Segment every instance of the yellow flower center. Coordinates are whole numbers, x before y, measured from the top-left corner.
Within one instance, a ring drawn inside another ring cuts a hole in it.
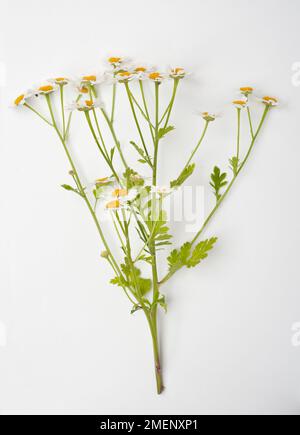
[[[83,86],[84,87],[81,87],[79,91],[80,91],[80,93],[88,94],[87,93],[89,92],[88,88],[87,88]]]
[[[159,72],[153,72],[149,74],[149,78],[152,80],[155,80],[161,78],[161,76]]]
[[[112,194],[112,196],[116,197],[120,198],[118,197],[123,197],[127,196],[128,192],[126,189],[115,189]]]
[[[25,96],[23,93],[22,95],[21,95],[16,99],[14,103],[16,103],[14,104],[18,106],[23,100],[24,100]]]
[[[106,208],[109,209],[115,209],[120,207],[120,202],[119,200],[115,200],[113,201],[112,201],[106,204]]]
[[[118,75],[122,77],[127,77],[131,76],[131,73],[127,71],[121,71],[123,72],[119,72]]]
[[[93,102],[92,100],[87,100],[86,99],[85,104],[87,107],[92,107],[94,103]]]
[[[146,70],[146,68],[144,67],[137,67],[136,69],[135,67],[135,72],[145,72]]]
[[[272,103],[277,103],[278,101],[277,99],[273,97],[266,96],[262,99],[265,101],[270,103],[274,102]]]
[[[55,78],[56,83],[57,82],[61,82],[66,81],[66,78],[62,77],[57,77],[59,78]]]
[[[94,75],[89,75],[87,76],[83,76],[82,80],[84,81],[88,81],[95,82],[97,79],[98,78]]]
[[[41,86],[39,89],[39,91],[44,92],[49,92],[54,90],[53,86],[49,85],[44,85],[46,86]]]
[[[176,68],[171,71],[175,74],[180,74],[184,73],[184,69],[182,68]]]
[[[241,87],[240,90],[242,92],[250,93],[253,92],[254,89],[251,87]]]
[[[242,100],[237,100],[232,102],[234,103],[232,104],[244,106],[246,105],[246,102]]]
[[[108,60],[109,63],[113,64],[121,62],[122,58],[121,60],[121,57],[110,57]]]

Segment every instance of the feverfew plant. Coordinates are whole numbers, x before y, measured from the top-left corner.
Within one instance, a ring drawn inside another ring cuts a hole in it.
[[[232,102],[237,114],[237,137],[235,154],[229,159],[231,177],[215,165],[209,179],[216,202],[196,235],[181,246],[172,248],[166,262],[167,273],[161,278],[158,273],[157,254],[174,244],[167,222],[165,202],[176,189],[180,189],[196,170],[195,158],[209,127],[218,118],[215,113],[202,112],[203,130],[189,158],[176,178],[166,186],[159,186],[159,151],[164,138],[173,132],[174,126],[170,123],[178,89],[187,74],[184,68],[178,67],[162,72],[148,66],[130,64],[124,57],[110,57],[107,62],[110,69],[103,74],[88,74],[75,81],[67,77],[52,78],[15,98],[14,107],[30,110],[51,128],[56,134],[68,161],[72,183],[62,185],[64,189],[76,194],[86,205],[87,210],[94,222],[102,245],[101,259],[108,262],[114,275],[110,283],[119,287],[131,303],[131,314],[143,311],[152,337],[156,383],[158,395],[163,391],[162,370],[160,356],[157,316],[159,308],[167,311],[167,298],[162,292],[163,287],[182,267],[192,268],[200,264],[208,255],[217,241],[217,237],[201,240],[201,236],[231,189],[248,160],[269,112],[278,103],[277,98],[266,96],[259,99],[262,109],[260,121],[257,126],[253,125],[250,102],[254,89],[250,87],[240,87],[240,97]],[[90,132],[86,142],[94,142],[107,169],[107,174],[94,181],[92,192],[83,182],[70,150],[69,135],[75,111],[77,120],[87,124]],[[127,163],[126,149],[120,142],[115,126],[115,114],[117,107],[117,87],[123,88],[129,104],[125,117],[132,116],[135,124],[138,139],[130,137],[128,143],[145,169],[144,174]],[[249,126],[249,144],[246,149],[241,148],[240,132],[243,116]],[[101,89],[104,84],[112,87],[112,98],[109,111],[101,96]],[[173,90],[166,108],[162,105],[160,95],[168,89],[164,86],[167,81],[173,82]],[[106,231],[113,231],[121,248],[118,253],[108,244]],[[70,87],[74,99],[66,103],[65,87]],[[36,98],[44,102],[45,112],[41,113],[35,102]],[[154,92],[154,105],[150,101],[145,86]],[[141,263],[149,267],[149,274],[145,277],[141,271]],[[108,213],[111,218],[111,230],[104,223]],[[102,123],[106,124],[110,138],[105,137]],[[140,240],[140,246],[136,246],[136,233]],[[121,173],[116,169],[120,163],[123,167]],[[54,93],[60,97],[54,99]]]

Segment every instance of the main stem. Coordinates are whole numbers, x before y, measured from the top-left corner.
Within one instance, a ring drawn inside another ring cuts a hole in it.
[[[155,366],[155,372],[157,388],[157,393],[161,394],[163,390],[163,386],[159,348],[158,338],[157,315],[158,303],[159,295],[159,291],[156,252],[155,242],[150,246],[150,251],[152,259],[153,292],[153,301],[150,316],[148,320],[152,337]],[[157,186],[157,169],[158,157],[159,135],[159,84],[155,82],[155,135],[154,152],[153,173],[152,182],[153,186]]]

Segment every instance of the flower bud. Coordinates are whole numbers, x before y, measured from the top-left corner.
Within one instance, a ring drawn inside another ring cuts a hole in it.
[[[102,252],[101,253],[101,257],[107,259],[109,258],[109,255],[108,251],[104,251]]]

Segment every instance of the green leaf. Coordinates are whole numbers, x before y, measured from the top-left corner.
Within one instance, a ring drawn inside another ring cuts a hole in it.
[[[208,252],[213,249],[214,245],[218,238],[211,238],[201,242],[192,250],[192,244],[189,242],[185,243],[180,249],[176,249],[171,252],[168,258],[169,270],[170,272],[174,272],[184,266],[189,268],[194,267],[197,265],[208,256]]]
[[[137,311],[142,310],[142,307],[140,305],[136,304],[135,304],[132,309],[131,312],[132,315],[136,313]]]
[[[149,244],[153,243],[157,246],[163,246],[168,245],[170,244],[169,240],[173,237],[169,233],[169,227],[165,224],[167,224],[167,218],[166,213],[162,210],[161,210],[158,215],[157,219],[153,219],[155,220],[149,222],[150,228],[151,239],[149,242]]]
[[[202,261],[208,257],[208,253],[212,250],[214,246],[217,241],[217,238],[213,238],[206,240],[199,243],[194,249],[191,256],[190,257],[187,261],[186,267],[191,268],[197,266]]]
[[[144,164],[145,163],[149,164],[150,167],[152,167],[152,163],[148,156],[146,154],[143,148],[139,147],[134,141],[131,141],[130,143],[135,149],[142,158],[138,160],[139,162]]]
[[[170,186],[172,188],[180,187],[193,173],[195,169],[196,165],[195,164],[191,164],[184,169],[180,175],[176,180],[171,181]]]
[[[212,174],[211,175],[211,180],[210,184],[214,191],[215,197],[216,195],[216,200],[219,201],[222,195],[220,190],[228,184],[228,181],[226,180],[227,176],[227,173],[221,173],[221,169],[216,166],[215,166]]]
[[[175,127],[173,126],[169,126],[165,128],[160,128],[158,132],[158,139],[161,140],[163,138],[169,133],[175,129]]]
[[[117,148],[113,147],[110,152],[110,159],[112,163],[114,157],[115,151],[115,149]]]
[[[151,279],[139,278],[138,281],[139,289],[142,296],[144,296],[151,291],[152,283]]]
[[[165,312],[166,313],[167,313],[167,309],[168,309],[166,301],[166,297],[164,295],[160,295],[162,296],[158,299],[158,304],[162,307]]]
[[[132,265],[128,258],[126,256],[125,259],[125,263],[121,265],[121,269],[123,273],[126,277],[126,281],[127,287],[134,288],[137,293],[142,296],[146,295],[151,289],[152,285],[152,283],[151,279],[149,279],[141,277],[141,271],[136,266]]]
[[[176,270],[184,265],[186,265],[191,252],[191,248],[192,246],[190,242],[186,242],[179,250],[176,249],[171,252],[167,260],[168,260],[169,268],[170,271]]]
[[[132,169],[128,167],[124,173],[123,174],[123,178],[124,176],[127,188],[128,189],[130,189],[137,186],[143,186],[144,184],[144,180],[137,172]]]
[[[68,191],[71,191],[81,196],[81,193],[76,189],[69,185],[65,184],[61,185],[62,188]]]
[[[240,159],[239,161],[238,157],[235,156],[233,157],[229,160],[231,170],[232,170],[234,175],[236,175],[240,166]]]
[[[123,288],[124,287],[128,287],[128,282],[122,277],[116,277],[110,280],[111,285],[112,284]]]

